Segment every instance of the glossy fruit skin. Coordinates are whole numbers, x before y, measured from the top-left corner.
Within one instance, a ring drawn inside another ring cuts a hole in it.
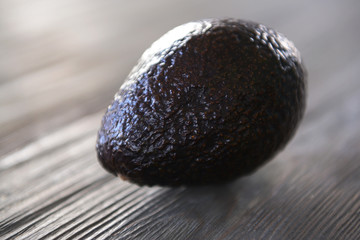
[[[143,55],[122,86],[104,115],[96,146],[99,160],[103,167],[109,172],[140,185],[165,185],[169,186],[215,184],[229,181],[250,173],[266,162],[282,149],[293,135],[304,113],[306,93],[306,72],[299,53],[292,43],[282,35],[260,24],[234,19],[208,19],[182,25],[170,31],[153,44]]]

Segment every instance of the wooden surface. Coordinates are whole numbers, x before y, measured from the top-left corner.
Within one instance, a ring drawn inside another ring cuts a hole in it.
[[[192,1],[188,0],[176,1],[155,0],[151,1],[39,0],[0,0],[0,221],[0,239],[352,239],[360,239],[360,30],[360,1]],[[288,36],[300,50],[309,72],[308,101],[306,115],[296,135],[284,151],[256,173],[226,185],[189,188],[136,187],[106,173],[97,162],[95,151],[95,140],[101,117],[114,95],[142,52],[156,39],[173,27],[188,21],[209,17],[231,17],[254,20],[272,27]]]

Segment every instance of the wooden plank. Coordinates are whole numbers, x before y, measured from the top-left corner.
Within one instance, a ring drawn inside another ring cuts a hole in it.
[[[360,18],[358,1],[300,1],[293,3],[283,1],[259,2],[227,1],[215,3],[204,1],[146,1],[129,3],[114,1],[101,2],[90,0],[61,1],[25,0],[11,1],[2,0],[0,19],[0,50],[4,53],[0,58],[0,190],[0,239],[360,239],[360,126],[358,122],[360,115],[360,68],[360,32],[356,31]],[[298,45],[309,71],[309,95],[306,115],[294,139],[275,159],[254,174],[225,185],[188,188],[139,187],[113,177],[102,170],[96,159],[95,146],[96,133],[105,108],[142,51],[154,40],[172,27],[187,21],[211,16],[219,17],[230,16],[261,21],[285,33]]]

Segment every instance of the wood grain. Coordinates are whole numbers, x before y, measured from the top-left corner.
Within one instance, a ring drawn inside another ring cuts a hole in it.
[[[0,239],[351,239],[360,239],[360,62],[359,1],[220,1],[141,1],[49,0],[0,0]],[[94,147],[97,130],[106,107],[141,53],[156,39],[172,27],[188,21],[207,17],[234,17],[262,22],[286,34],[299,48],[309,72],[307,112],[297,134],[287,147],[268,164],[254,174],[225,185],[185,188],[140,187],[122,181],[106,173],[98,164]]]

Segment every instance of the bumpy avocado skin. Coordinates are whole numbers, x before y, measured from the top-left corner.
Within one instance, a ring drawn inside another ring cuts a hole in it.
[[[305,107],[306,73],[299,54],[294,45],[282,35],[260,24],[232,19],[209,19],[182,25],[172,30],[157,41],[145,52],[116,95],[103,118],[96,145],[99,161],[107,171],[140,185],[165,185],[170,186],[211,184],[225,182],[254,171],[281,150],[293,135],[304,112]]]

